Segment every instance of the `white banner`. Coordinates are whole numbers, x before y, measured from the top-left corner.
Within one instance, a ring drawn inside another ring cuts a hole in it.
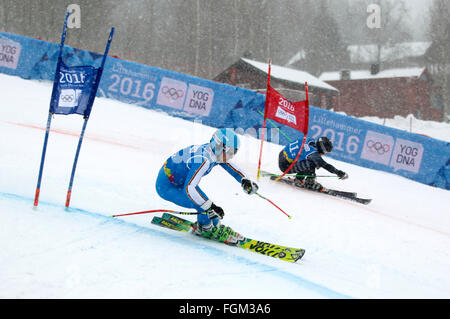
[[[361,158],[386,165],[389,165],[394,144],[394,139],[392,136],[383,134],[368,130],[364,142],[363,149],[361,154]]]
[[[396,171],[401,169],[418,173],[421,165],[421,162],[424,150],[422,144],[406,140],[400,138],[396,138],[396,143],[391,162],[391,166]]]
[[[289,113],[284,110],[283,110],[281,106],[278,106],[275,116],[281,119],[283,119],[295,125],[297,125],[296,116],[293,114]]]
[[[74,107],[78,106],[79,99],[81,95],[82,91],[83,90],[77,89],[62,89],[60,93],[58,105],[58,107]]]
[[[186,93],[187,85],[185,82],[180,81],[169,78],[163,77],[158,94],[157,99],[157,104],[167,106],[172,108],[182,110],[184,101]]]
[[[184,111],[191,113],[200,115],[204,116],[208,116],[211,110],[212,105],[214,97],[214,91],[211,89],[206,87],[190,84],[184,106]]]
[[[21,46],[20,43],[18,43],[6,38],[0,38],[0,67],[5,67],[13,69],[16,69],[18,64],[19,59],[21,50]]]

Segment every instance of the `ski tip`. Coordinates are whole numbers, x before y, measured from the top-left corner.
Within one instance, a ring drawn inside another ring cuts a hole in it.
[[[292,219],[292,216],[289,215],[288,218],[291,219]]]

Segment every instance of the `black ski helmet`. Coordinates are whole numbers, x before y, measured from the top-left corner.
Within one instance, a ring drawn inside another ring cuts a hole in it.
[[[317,140],[316,145],[319,152],[319,153],[324,154],[329,153],[332,151],[333,147],[332,143],[327,137],[323,136]]]

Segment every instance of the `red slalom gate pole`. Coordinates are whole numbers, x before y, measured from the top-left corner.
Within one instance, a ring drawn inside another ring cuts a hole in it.
[[[266,200],[274,206],[284,214],[290,219],[292,218],[292,216],[288,214],[283,210],[279,207],[273,202],[269,199],[265,197],[258,193],[255,194],[262,198]]]

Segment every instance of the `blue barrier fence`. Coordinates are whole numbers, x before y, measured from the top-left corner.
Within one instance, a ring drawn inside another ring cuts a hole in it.
[[[108,57],[105,66],[102,79],[97,95],[152,109],[160,109],[173,116],[199,121],[210,126],[240,128],[259,137],[263,121],[261,113],[264,109],[265,96],[252,91],[183,74],[114,58]],[[333,140],[334,148],[329,157],[357,165],[400,175],[422,183],[450,190],[450,143],[419,135],[379,125],[311,106],[310,110],[309,135],[313,138],[324,135]],[[53,80],[58,54],[58,44],[0,32],[0,72],[21,77],[25,79]],[[102,55],[65,46],[63,58],[67,65],[91,65],[96,67],[100,65]],[[274,134],[277,143],[286,144],[290,140],[301,137],[300,133],[288,127],[277,124],[286,135]],[[272,135],[267,133],[269,141]],[[276,153],[274,160],[278,157]]]

